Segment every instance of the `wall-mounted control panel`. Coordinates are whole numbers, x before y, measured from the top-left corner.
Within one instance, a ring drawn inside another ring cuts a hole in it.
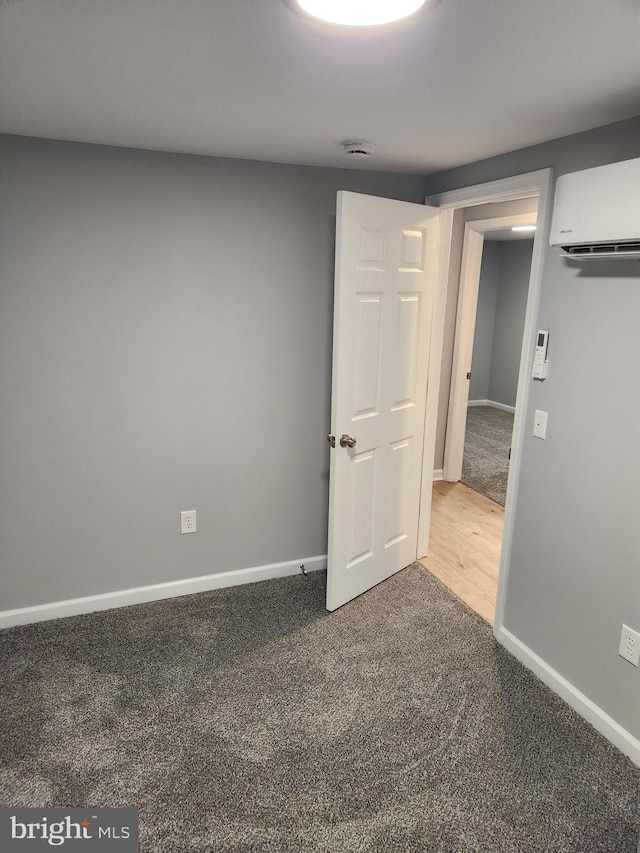
[[[532,373],[532,378],[542,381],[547,378],[548,364],[548,354],[549,332],[545,330],[538,330],[536,340]]]

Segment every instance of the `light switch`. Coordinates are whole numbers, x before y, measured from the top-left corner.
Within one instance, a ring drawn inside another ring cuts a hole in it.
[[[534,419],[533,434],[534,436],[542,439],[546,438],[547,425],[548,417],[548,413],[540,410],[536,410]]]

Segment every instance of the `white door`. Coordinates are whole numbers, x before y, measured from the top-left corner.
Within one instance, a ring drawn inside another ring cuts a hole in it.
[[[426,396],[431,325],[436,276],[439,211],[430,207],[339,191],[337,213],[331,435],[335,437],[335,447],[331,449],[327,601],[327,610],[334,610],[416,560]]]

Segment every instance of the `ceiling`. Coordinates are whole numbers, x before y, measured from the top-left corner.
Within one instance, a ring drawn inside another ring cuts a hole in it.
[[[329,27],[295,13],[281,0],[0,0],[0,132],[161,150],[290,163],[428,173],[634,116],[640,113],[640,0],[519,0],[442,0],[432,11],[386,29],[362,31]],[[354,162],[343,153],[341,141],[355,137],[376,140],[376,153],[370,160]]]

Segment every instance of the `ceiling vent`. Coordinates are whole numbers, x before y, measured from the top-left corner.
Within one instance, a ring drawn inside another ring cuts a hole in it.
[[[375,143],[368,140],[350,140],[343,143],[346,154],[353,159],[365,159],[370,157],[373,155],[375,148]]]

